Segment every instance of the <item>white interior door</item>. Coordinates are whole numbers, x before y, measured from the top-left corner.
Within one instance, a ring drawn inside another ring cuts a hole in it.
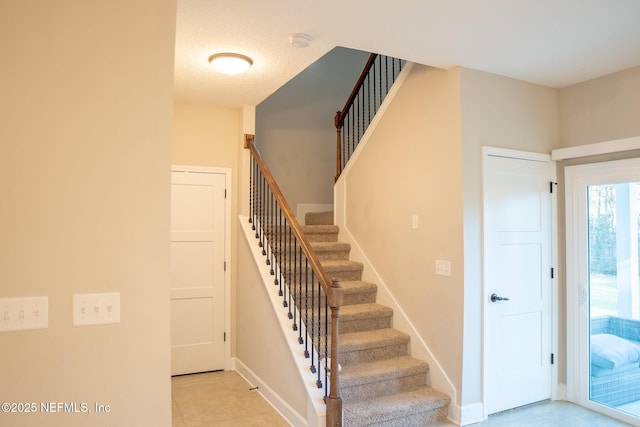
[[[174,171],[172,173],[171,196],[171,323],[172,375],[224,369],[225,361],[225,242],[225,174],[183,171]]]
[[[485,415],[550,398],[551,394],[551,202],[550,185],[552,173],[551,162],[546,156],[532,155],[532,159],[514,158],[486,153],[484,157],[484,336],[484,367]]]

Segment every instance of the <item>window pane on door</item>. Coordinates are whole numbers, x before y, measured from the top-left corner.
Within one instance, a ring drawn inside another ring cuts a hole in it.
[[[640,417],[640,280],[638,260],[640,219],[638,215],[640,202],[640,182],[588,186],[588,202],[589,274],[590,360],[590,400]]]

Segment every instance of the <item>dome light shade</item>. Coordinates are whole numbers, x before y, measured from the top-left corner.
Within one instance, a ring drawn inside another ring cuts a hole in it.
[[[230,75],[234,75],[242,73],[248,70],[254,62],[249,57],[235,53],[219,53],[210,56],[208,59],[211,66],[216,70],[222,73]]]

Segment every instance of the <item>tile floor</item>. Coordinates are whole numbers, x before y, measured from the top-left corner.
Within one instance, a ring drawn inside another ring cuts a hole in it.
[[[250,386],[236,371],[220,371],[200,374],[172,377],[172,427],[194,427],[227,426],[231,427],[246,426],[280,426],[285,427],[289,425],[262,397],[258,392],[249,390]]]
[[[290,425],[255,391],[250,391],[250,385],[235,371],[223,371],[200,374],[172,377],[172,405],[173,427],[248,426],[286,426]],[[494,415],[484,422],[472,425],[476,427],[597,427],[629,426],[623,423],[567,402],[559,401],[551,402],[547,401]],[[440,427],[452,427],[451,423],[440,423]]]

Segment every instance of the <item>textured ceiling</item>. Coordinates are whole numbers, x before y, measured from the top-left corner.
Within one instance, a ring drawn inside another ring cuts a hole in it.
[[[635,66],[640,65],[640,1],[634,0],[295,0],[178,0],[175,76],[175,97],[177,102],[233,107],[258,104],[309,65],[336,46],[345,47],[394,56],[427,65],[444,68],[459,66],[490,72],[552,87],[562,87]],[[255,62],[249,72],[239,76],[224,76],[213,71],[206,60],[212,53],[231,51],[249,55]],[[290,47],[288,37],[294,33],[307,33],[312,37],[311,46],[302,49]]]

